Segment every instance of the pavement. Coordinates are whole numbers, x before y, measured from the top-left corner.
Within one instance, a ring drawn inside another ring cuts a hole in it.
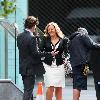
[[[92,100],[96,100],[95,90],[94,87],[90,86],[88,86],[88,89],[83,91],[81,91],[80,100],[90,100],[88,99]],[[65,86],[67,87],[63,89],[63,99],[61,100],[73,100],[73,96],[72,92],[73,94],[72,87],[73,86]],[[55,100],[54,98],[53,100]]]
[[[87,86],[88,86],[87,90],[83,90],[81,91],[80,100],[90,100],[88,99],[93,100],[97,100],[96,97],[96,95],[95,90],[93,77],[91,76],[92,75],[88,76]],[[66,86],[67,87],[63,88],[63,99],[61,100],[73,100],[73,96],[72,92],[73,94],[72,83],[72,78],[68,77],[66,79]],[[37,84],[36,82],[33,93],[34,95],[34,100],[36,99],[36,98]],[[45,99],[45,94],[46,90],[45,85],[43,85],[43,89],[44,97]],[[53,100],[56,100],[55,97],[56,96],[53,96]]]

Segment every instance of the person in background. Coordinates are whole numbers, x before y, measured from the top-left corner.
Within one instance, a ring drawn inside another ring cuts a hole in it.
[[[71,34],[70,39],[69,37],[70,42],[69,45],[70,61],[72,67],[73,75],[73,100],[79,100],[81,90],[87,90],[87,74],[89,70],[88,64],[89,60],[88,57],[90,50],[99,49],[100,49],[100,44],[98,44],[92,41],[93,40],[89,37],[88,32],[85,28],[81,28],[81,26],[75,33]]]
[[[56,52],[52,51],[53,52],[43,52],[43,53],[39,51],[39,49],[37,43],[37,38],[36,34],[35,30],[36,32],[36,27],[38,24],[38,19],[33,16],[28,16],[25,20],[24,27],[24,29],[25,27],[24,32],[20,33],[17,37],[17,44],[19,51],[19,73],[21,74],[23,82],[24,88],[23,100],[31,100],[29,99],[34,100],[30,97],[32,97],[33,87],[34,89],[35,77],[37,75],[41,75],[45,73],[45,72],[41,59],[42,56],[49,56],[47,55],[51,56],[56,55]]]
[[[44,76],[44,80],[46,88],[46,100],[52,100],[54,90],[55,92],[55,94],[56,100],[62,100],[62,87],[65,87],[65,77],[64,62],[65,56],[67,56],[68,38],[64,36],[64,35],[57,24],[58,23],[52,22],[50,22],[50,24],[49,22],[45,28],[44,32],[45,32],[43,40],[41,46],[41,51],[49,52],[53,51],[58,52],[58,54],[54,56],[46,56],[44,59],[43,64],[46,72],[45,72]]]
[[[93,71],[93,75],[95,86],[96,94],[97,100],[100,100],[100,50],[93,50],[92,52],[91,50],[91,55],[90,60],[91,70]],[[100,39],[99,41],[96,42],[100,43]]]

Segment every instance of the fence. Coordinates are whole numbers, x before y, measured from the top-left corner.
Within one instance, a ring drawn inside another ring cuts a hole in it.
[[[82,27],[88,28],[87,29],[90,35],[99,35],[100,33],[100,4],[99,0],[29,0],[29,15],[31,15],[38,16],[38,17],[40,21],[39,27],[43,32],[44,28],[48,22],[53,21],[57,22],[61,28],[65,35],[66,34],[68,36],[73,32],[77,30],[77,28],[81,26]]]

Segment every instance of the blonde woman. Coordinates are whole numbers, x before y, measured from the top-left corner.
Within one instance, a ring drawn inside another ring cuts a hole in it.
[[[44,32],[45,32],[43,41],[42,42],[41,46],[41,50],[45,52],[49,52],[53,51],[58,52],[58,54],[54,56],[46,56],[43,62],[44,67],[46,72],[45,72],[44,76],[44,80],[46,88],[47,88],[46,91],[46,100],[52,100],[53,94],[55,90],[55,94],[56,100],[62,100],[62,88],[65,87],[65,77],[64,62],[64,58],[63,54],[67,55],[67,50],[68,38],[66,38],[62,32],[57,24],[58,23],[52,22],[50,22],[45,28]]]

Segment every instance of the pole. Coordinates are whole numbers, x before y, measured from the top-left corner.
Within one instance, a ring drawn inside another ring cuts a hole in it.
[[[16,83],[16,26],[15,28],[15,85]],[[15,11],[15,24],[16,22],[16,10]],[[15,7],[16,8],[16,4]]]

